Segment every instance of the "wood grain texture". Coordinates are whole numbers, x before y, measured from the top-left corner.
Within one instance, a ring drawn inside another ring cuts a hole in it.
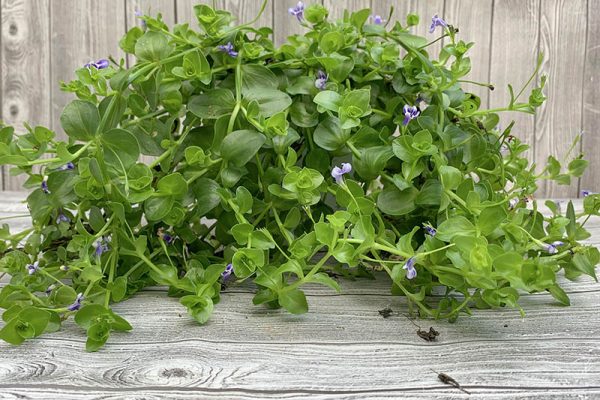
[[[558,306],[549,294],[524,295],[520,302],[528,314],[523,319],[515,309],[475,310],[473,317],[463,317],[453,324],[443,321],[414,320],[425,329],[432,326],[441,333],[437,342],[425,342],[416,335],[416,327],[404,316],[407,312],[404,298],[389,295],[390,280],[378,273],[376,280],[341,281],[343,292],[338,294],[323,286],[307,285],[306,292],[310,308],[308,314],[296,315],[251,305],[254,287],[249,283],[233,286],[225,291],[210,321],[202,327],[191,321],[177,299],[167,297],[165,287],[150,287],[128,300],[114,305],[114,310],[134,325],[132,333],[116,333],[99,353],[84,353],[85,333],[69,319],[61,331],[16,347],[0,342],[0,399],[198,399],[254,399],[267,398],[290,399],[390,399],[403,398],[426,399],[587,399],[600,397],[600,319],[597,306],[600,302],[600,284],[589,279],[563,285],[573,301],[571,307]],[[10,193],[0,198],[0,217],[23,213],[22,193]],[[441,383],[431,369],[449,374],[473,394],[469,396]],[[600,243],[600,217],[589,220],[593,243]],[[396,314],[384,320],[377,311],[390,306]],[[575,204],[579,210],[582,203],[579,199]]]
[[[412,33],[423,36],[433,41],[440,36],[441,29],[439,27],[435,33],[429,33],[432,16],[436,15],[447,19],[444,12],[444,0],[429,0],[425,1],[419,0],[406,0],[402,1],[388,0],[373,0],[372,8],[375,14],[379,14],[387,18],[391,6],[395,7],[391,22],[400,21],[405,27],[406,23],[406,16],[410,13],[419,15],[420,21],[417,26],[410,28]],[[441,42],[438,42],[428,47],[428,52],[431,56],[436,58],[441,48]]]
[[[492,25],[492,12],[493,0],[445,0],[445,10],[444,15],[448,22],[459,29],[458,39],[467,42],[465,43],[474,42],[475,44],[469,51],[472,66],[471,73],[464,78],[466,79],[482,83],[489,83],[489,78]],[[481,103],[484,107],[488,107],[489,103],[490,90],[483,87],[465,83],[464,87],[481,98]]]
[[[47,127],[50,123],[50,90],[51,82],[49,64],[50,58],[49,21],[49,0],[42,0],[34,2],[23,0],[1,0],[1,30],[0,51],[2,75],[2,82],[0,98],[2,102],[2,119],[6,124],[15,126],[17,132],[25,132],[23,123],[28,122],[31,126],[42,125]],[[10,176],[10,166],[3,166],[0,180],[3,190],[19,190],[27,175]]]
[[[600,24],[596,23],[589,23],[589,21],[597,21],[600,17],[600,1],[588,1],[588,8],[587,12],[588,18],[585,59],[585,71],[583,87],[583,129],[582,148],[587,160],[590,162],[589,168],[581,179],[580,185],[580,189],[590,190],[596,192],[600,186],[600,159],[597,154],[600,148],[600,137],[597,133],[600,125],[600,90],[598,90],[600,83],[600,77],[598,73],[600,70]]]
[[[301,34],[308,30],[298,23],[295,17],[289,15],[289,8],[293,7],[299,2],[296,0],[278,0],[273,2],[273,17],[274,43],[277,45],[284,43],[287,37],[296,34]],[[311,2],[311,4],[314,3],[322,4],[322,0]]]
[[[537,115],[535,130],[535,160],[542,167],[550,154],[561,160],[567,156],[567,150],[582,129],[582,99],[585,59],[585,41],[587,25],[587,0],[543,0],[541,4],[541,25],[540,50],[546,55],[542,71],[548,75],[546,94],[549,99]],[[540,188],[549,197],[576,197],[578,193],[578,180],[574,179],[570,185],[560,186],[552,182],[542,182]],[[568,160],[577,155],[578,146]]]
[[[72,80],[75,76],[74,71],[91,60],[96,60],[113,56],[117,61],[125,56],[118,46],[119,39],[125,34],[126,27],[124,2],[120,0],[105,0],[101,1],[85,0],[61,0],[50,2],[51,60],[51,125],[54,130],[61,132],[59,117],[65,105],[74,98],[73,94],[61,92],[59,82]]]
[[[526,83],[534,69],[538,54],[539,22],[540,0],[502,0],[494,2],[490,70],[491,82],[496,88],[494,92],[490,94],[490,108],[506,107],[510,99],[507,85],[511,83],[517,92]],[[533,115],[514,113],[501,113],[500,117],[501,125],[504,129],[513,119],[516,123],[511,134],[533,147],[535,139],[535,119]],[[535,152],[531,148],[526,154],[532,159]],[[541,191],[538,196],[545,196]]]

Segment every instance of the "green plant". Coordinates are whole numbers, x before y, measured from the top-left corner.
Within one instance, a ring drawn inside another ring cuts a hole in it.
[[[569,184],[571,177],[580,177],[587,164],[578,154],[565,169],[551,156],[547,167],[538,174],[522,155],[528,147],[511,134],[512,124],[501,131],[497,112],[509,110],[533,113],[543,102],[544,76],[525,102],[520,100],[540,68],[516,95],[510,86],[511,100],[505,108],[482,110],[479,97],[460,88],[471,68],[467,52],[473,44],[458,40],[454,28],[435,16],[431,28],[441,27],[443,34],[432,41],[408,32],[419,18],[410,14],[404,23],[386,24],[369,10],[347,13],[340,21],[331,21],[322,5],[299,6],[289,11],[307,28],[306,34],[293,36],[279,48],[273,47],[269,28],[254,29],[250,24],[231,26],[231,14],[201,4],[194,9],[202,31],[194,32],[186,23],[169,30],[160,18],[144,17],[144,28],[132,27],[119,44],[138,60],[128,69],[122,61],[99,60],[76,70],[77,79],[61,86],[78,97],[64,108],[60,121],[69,140],[55,140],[55,133],[39,125],[18,136],[9,125],[0,129],[0,163],[28,176],[25,187],[32,190],[27,200],[34,226],[22,232],[12,234],[6,224],[0,231],[0,269],[12,278],[0,293],[4,324],[0,337],[13,344],[60,328],[61,322],[71,314],[88,335],[87,349],[94,352],[106,342],[111,331],[130,330],[131,326],[109,308],[111,303],[124,300],[148,285],[166,285],[200,324],[206,322],[219,298],[222,283],[252,279],[259,288],[253,302],[302,314],[309,308],[301,286],[312,281],[340,290],[332,272],[350,278],[370,276],[373,269],[384,269],[393,280],[392,293],[403,296],[421,316],[453,320],[473,307],[518,307],[519,292],[548,291],[564,305],[570,300],[556,282],[557,272],[572,280],[583,273],[595,277],[598,249],[577,243],[590,235],[583,227],[590,215],[599,215],[600,195],[586,196],[583,213],[576,214],[570,202],[563,216],[552,201],[546,204],[554,213],[549,218],[525,204],[541,178]],[[445,44],[437,60],[431,59],[427,49],[443,37]],[[435,290],[442,298],[434,303],[427,297]],[[154,157],[148,164],[140,162],[141,155]]]

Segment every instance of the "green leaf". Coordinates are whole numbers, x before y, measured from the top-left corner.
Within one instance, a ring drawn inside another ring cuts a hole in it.
[[[236,276],[243,279],[253,274],[257,267],[261,267],[265,265],[264,252],[265,251],[251,248],[246,248],[242,249],[239,249],[234,255],[232,259],[233,268]]]
[[[229,133],[224,139],[221,145],[221,157],[235,165],[241,167],[250,161],[266,141],[264,134],[251,130],[239,130]]]
[[[197,201],[195,210],[200,217],[205,215],[219,205],[221,200],[218,191],[219,187],[218,183],[213,180],[206,178],[200,178],[193,183],[192,190]]]
[[[440,224],[437,229],[436,238],[443,241],[449,242],[457,235],[472,236],[476,236],[476,228],[469,220],[462,216],[453,216]]]
[[[207,90],[202,94],[191,97],[187,105],[188,110],[198,117],[208,119],[217,119],[225,115],[231,114],[235,106],[236,102],[232,92],[228,89],[214,89],[212,90]]]
[[[157,193],[162,196],[166,195],[171,196],[176,199],[181,199],[187,194],[188,190],[188,186],[186,181],[180,173],[173,173],[168,175],[167,175],[160,179],[157,184]]]
[[[444,166],[439,166],[438,170],[440,175],[440,179],[443,187],[447,190],[453,190],[457,188],[462,181],[463,175],[460,170],[454,167],[450,166]]]
[[[340,122],[338,118],[330,116],[323,120],[316,128],[313,134],[314,142],[320,147],[329,151],[337,151],[343,148],[350,137],[350,130],[345,130],[341,129]]]
[[[70,137],[77,140],[87,141],[93,139],[99,126],[100,120],[99,112],[96,106],[90,102],[79,100],[74,100],[65,107],[60,117],[61,124],[66,134]]]
[[[214,309],[214,305],[212,300],[210,297],[206,296],[186,295],[188,296],[184,296],[180,299],[180,303],[185,306],[188,310],[188,312],[198,323],[203,324],[207,322]]]
[[[405,215],[415,210],[416,206],[414,200],[419,192],[413,188],[401,191],[395,186],[387,185],[377,198],[377,206],[383,213],[396,216]]]
[[[244,98],[249,101],[256,101],[259,109],[260,115],[266,118],[270,117],[280,112],[287,110],[292,103],[292,100],[288,94],[279,90],[271,89],[257,88],[245,94]]]
[[[116,170],[120,172],[120,175],[126,175],[126,173],[133,165],[137,163],[140,153],[138,141],[133,134],[126,130],[116,128],[102,134],[101,139],[104,150],[104,156],[106,164],[112,167]]]
[[[168,38],[165,34],[158,32],[149,30],[135,42],[135,56],[142,60],[159,62],[169,56],[173,52],[174,48],[169,42]]]
[[[278,298],[279,304],[283,307],[289,312],[293,314],[300,314],[308,312],[308,306],[306,298],[304,292],[298,289],[293,289],[291,290],[283,290],[279,292],[279,296]]]
[[[318,93],[313,99],[314,103],[320,106],[323,110],[327,110],[337,112],[340,107],[342,103],[342,96],[336,92],[328,90],[325,90]]]
[[[329,287],[333,289],[337,292],[341,292],[341,289],[337,281],[336,281],[324,272],[319,272],[311,276],[308,280],[307,278],[307,282],[312,282],[321,284]]]

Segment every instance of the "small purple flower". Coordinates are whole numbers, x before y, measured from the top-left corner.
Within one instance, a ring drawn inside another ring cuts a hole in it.
[[[233,272],[233,265],[230,263],[229,263],[221,274],[222,279],[225,280],[229,279]]]
[[[50,295],[52,291],[57,287],[55,286],[57,285],[53,284],[49,286],[48,287],[45,291],[46,296],[47,295]]]
[[[352,171],[352,165],[349,163],[341,163],[341,168],[336,166],[332,169],[331,174],[331,175],[335,180],[337,184],[341,184],[343,181],[343,175],[344,175]]]
[[[65,265],[61,265],[61,267],[59,269],[64,272],[68,271],[70,269],[69,267]]]
[[[229,56],[233,57],[237,57],[238,56],[238,52],[234,50],[234,47],[232,43],[230,42],[229,42],[225,45],[221,45],[217,46],[217,49],[221,51],[226,52]]]
[[[586,189],[582,190],[581,191],[581,195],[582,197],[586,197],[590,195],[595,194],[595,193],[588,190],[584,190]]]
[[[415,259],[414,257],[410,257],[406,262],[402,268],[407,271],[406,274],[406,278],[410,280],[415,278],[417,276],[417,272],[414,266],[415,264]]]
[[[517,198],[513,198],[509,200],[508,205],[509,210],[513,210],[516,207],[520,200]]]
[[[558,251],[557,247],[560,246],[564,245],[565,244],[561,241],[556,241],[554,242],[546,245],[546,251],[550,254],[554,254],[558,253]]]
[[[371,15],[370,18],[372,20],[373,24],[377,25],[381,25],[386,21],[381,17],[383,16],[377,15]]]
[[[27,270],[29,275],[33,275],[34,274],[40,269],[38,260],[32,264],[28,264],[26,267]]]
[[[143,13],[138,9],[136,7],[135,12],[135,16],[141,20],[140,23],[140,24],[144,30],[145,29],[147,25],[145,20],[141,19],[142,16],[143,18]]]
[[[435,30],[435,29],[437,26],[448,27],[448,24],[441,18],[439,18],[437,14],[432,17],[432,23],[430,27],[429,33],[433,33]]]
[[[416,106],[414,106],[404,105],[403,109],[403,113],[405,117],[403,121],[403,125],[406,126],[413,119],[419,116],[420,112]]]
[[[315,87],[321,90],[324,90],[326,86],[328,79],[328,75],[320,69],[317,73],[315,83]]]
[[[57,167],[57,171],[61,171],[72,170],[76,167],[75,166],[72,162],[68,162],[68,163],[58,168]]]
[[[74,302],[69,306],[66,308],[70,311],[75,311],[80,309],[81,308],[81,304],[84,299],[84,297],[83,293],[79,293],[76,298]]]
[[[99,70],[99,69],[103,69],[108,67],[109,65],[109,60],[105,59],[101,59],[95,62],[89,62],[83,66],[89,69],[89,68],[93,67]]]
[[[427,234],[433,237],[435,236],[437,232],[435,228],[429,224],[427,223],[428,224],[423,224],[425,230]]]
[[[67,216],[62,212],[60,212],[58,216],[56,221],[58,225],[61,221],[62,222],[70,223],[71,221],[69,217]]]
[[[48,194],[50,193],[47,182],[47,180],[48,179],[44,178],[41,184],[41,191],[42,189],[43,193]]]
[[[95,255],[99,258],[102,254],[110,249],[107,243],[104,239],[99,239],[95,244]]]
[[[300,0],[295,7],[291,8],[288,9],[288,13],[293,16],[297,16],[296,17],[300,23],[303,19],[304,7],[304,3]]]

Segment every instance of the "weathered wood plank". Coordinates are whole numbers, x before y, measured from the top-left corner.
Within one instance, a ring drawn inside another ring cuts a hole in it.
[[[581,179],[581,189],[597,192],[600,188],[600,158],[598,155],[600,151],[600,136],[597,132],[600,125],[600,90],[598,90],[600,83],[600,77],[597,72],[600,71],[600,24],[596,21],[600,20],[600,1],[588,1],[588,9],[587,13],[588,19],[588,31],[586,40],[585,71],[583,90],[583,132],[584,132],[582,145],[583,151],[590,162],[589,168]]]
[[[374,391],[404,392],[438,390],[443,387],[432,370],[448,373],[476,396],[479,389],[496,388],[503,389],[600,388],[600,341],[593,339],[560,341],[540,340],[521,342],[458,343],[444,348],[437,346],[411,346],[391,343],[323,344],[285,344],[232,342],[218,343],[226,338],[230,331],[225,328],[214,343],[195,342],[161,343],[110,344],[99,354],[82,353],[81,343],[42,339],[16,347],[3,347],[0,359],[4,373],[0,377],[0,386],[22,385],[28,387],[72,387],[76,385],[92,389],[148,389],[166,387],[173,389],[190,387],[224,391],[231,390],[275,392],[305,392],[319,394],[349,394]]]
[[[124,56],[118,45],[119,41],[126,29],[124,2],[119,0],[94,1],[90,0],[63,0],[50,2],[51,22],[51,94],[51,125],[54,130],[61,132],[59,117],[65,105],[74,98],[73,94],[61,92],[59,86],[59,81],[71,81],[75,76],[74,71],[91,60],[95,60],[112,56],[118,60]]]
[[[297,22],[296,18],[292,16],[288,13],[289,8],[293,7],[299,2],[296,0],[278,0],[273,2],[273,19],[274,39],[274,43],[278,46],[285,42],[287,37],[296,34],[300,34],[306,31],[307,29]],[[322,4],[321,0],[313,2]]]
[[[254,19],[258,14],[262,4],[263,0],[215,0],[214,3],[216,8],[230,11],[236,20],[236,24],[246,23]],[[200,3],[213,4],[213,2],[206,0],[196,1],[198,0],[176,0],[177,18],[177,23],[183,23],[188,22],[192,26],[197,27],[197,21],[193,11],[193,6]],[[253,26],[259,27],[266,26],[273,27],[273,2],[269,2],[266,7],[263,13]]]
[[[517,92],[526,83],[534,69],[538,54],[539,18],[540,0],[503,0],[494,2],[490,69],[491,83],[497,88],[490,96],[489,103],[491,108],[506,107],[510,99],[507,85],[511,83]],[[506,127],[513,119],[516,123],[511,133],[532,147],[535,141],[534,128],[535,130],[534,116],[515,112],[516,113],[500,113],[501,127]],[[535,152],[531,148],[526,154],[532,159]],[[528,97],[528,92],[524,95]],[[540,192],[540,196],[545,195]]]
[[[458,39],[467,43],[472,42],[476,44],[469,50],[472,68],[471,73],[464,78],[466,79],[482,83],[489,83],[490,75],[490,60],[492,24],[492,12],[493,0],[446,0],[444,14],[449,23],[459,29]],[[480,97],[482,106],[487,108],[489,101],[490,90],[484,87],[466,83],[464,86],[473,93]]]
[[[342,1],[336,0],[323,0],[323,4],[329,11],[329,17],[333,19],[342,18],[346,9],[350,12],[356,11],[367,8],[371,8],[371,0],[346,0]]]
[[[582,99],[585,58],[585,49],[587,0],[546,0],[541,2],[541,25],[540,50],[545,54],[545,61],[541,70],[548,75],[548,83],[545,91],[549,100],[538,113],[535,126],[535,161],[543,168],[547,156],[553,155],[560,160],[564,158],[574,139],[582,131]],[[539,191],[550,197],[576,197],[578,193],[578,179],[574,179],[571,185],[560,186],[552,182],[541,182]],[[569,159],[578,154],[578,145]]]
[[[402,392],[382,390],[365,391],[352,393],[345,392],[327,393],[317,393],[313,391],[303,391],[271,392],[231,389],[215,391],[207,389],[190,387],[173,389],[165,388],[157,388],[105,390],[76,387],[47,387],[39,388],[20,385],[3,388],[5,394],[0,394],[0,398],[15,399],[39,399],[58,398],[67,400],[110,399],[120,400],[125,399],[144,399],[148,400],[161,399],[193,400],[200,399],[215,400],[219,399],[236,400],[268,399],[303,400],[308,397],[315,400],[324,400],[343,399],[350,400],[363,399],[367,400],[408,398],[413,399],[442,399],[446,400],[467,399],[467,395],[447,387],[420,389]],[[509,388],[479,388],[476,394],[478,399],[493,400],[537,400],[541,398],[555,400],[578,400],[595,398],[600,395],[600,390],[593,388],[532,388],[517,390]]]
[[[0,53],[2,69],[2,88],[0,96],[2,103],[2,119],[6,124],[15,126],[17,133],[26,131],[22,123],[27,122],[32,126],[41,125],[48,126],[50,122],[50,79],[49,0],[42,0],[34,2],[19,0],[2,0],[1,5],[1,19],[2,29]],[[3,166],[0,179],[1,190],[20,190],[27,175],[9,176],[10,166]]]

